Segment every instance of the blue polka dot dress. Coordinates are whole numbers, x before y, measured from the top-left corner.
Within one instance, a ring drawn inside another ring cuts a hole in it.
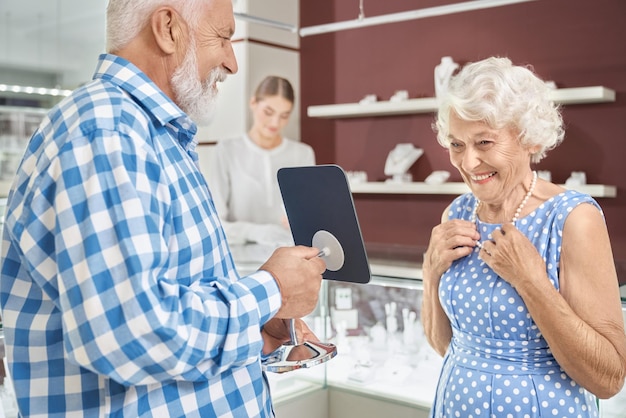
[[[598,417],[595,397],[576,383],[560,368],[518,293],[479,258],[477,247],[472,254],[457,261],[442,276],[439,287],[440,302],[451,322],[453,333],[452,341],[445,356],[435,400],[431,412],[431,417],[530,417]],[[582,203],[590,203],[601,209],[596,201],[588,195],[573,191],[566,191],[548,200],[527,216],[516,221],[517,228],[529,238],[540,253],[546,263],[549,277],[555,288],[559,288],[558,276],[563,226],[566,218],[573,208]],[[470,193],[458,197],[451,206],[449,218],[470,220],[477,199]],[[482,241],[489,240],[493,231],[502,225],[477,221]]]

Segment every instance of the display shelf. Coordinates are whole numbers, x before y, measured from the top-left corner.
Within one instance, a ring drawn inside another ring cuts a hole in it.
[[[360,117],[379,116],[430,113],[435,111],[437,107],[437,103],[436,98],[430,97],[425,98],[419,98],[393,102],[389,101],[383,101],[365,104],[355,103],[309,106],[307,112],[308,117],[325,118],[339,118]]]
[[[314,118],[349,118],[427,113],[435,112],[437,108],[437,100],[433,97],[426,97],[397,101],[381,101],[367,104],[351,103],[308,106],[307,115]],[[555,89],[552,93],[552,98],[556,103],[569,105],[577,104],[615,102],[615,91],[603,86],[584,87]]]
[[[412,182],[408,183],[394,182],[370,182],[360,183],[354,182],[349,185],[353,194],[433,194],[456,195],[462,194],[471,190],[465,183],[457,182],[444,183],[439,185],[430,185],[423,182]],[[606,198],[614,198],[617,194],[617,190],[616,186],[595,184],[588,184],[575,187],[575,189],[583,193],[587,193],[593,197]],[[569,189],[574,188],[561,184],[561,186]]]
[[[422,280],[422,271],[421,264],[416,263],[400,262],[396,261],[392,263],[386,263],[376,260],[370,260],[370,270],[372,275],[370,283],[372,284],[388,286],[389,285],[398,285],[402,284],[403,287],[408,287],[421,290],[423,287]],[[413,280],[414,282],[411,286],[407,279]]]
[[[616,94],[614,90],[601,86],[588,86],[590,87],[567,88],[553,90],[551,96],[553,101],[559,104],[565,105],[578,104],[601,103],[614,102],[616,99]]]

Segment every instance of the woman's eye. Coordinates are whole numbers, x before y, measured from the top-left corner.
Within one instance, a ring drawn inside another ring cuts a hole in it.
[[[450,150],[457,153],[462,151],[463,149],[463,144],[455,142],[450,142],[449,147]]]

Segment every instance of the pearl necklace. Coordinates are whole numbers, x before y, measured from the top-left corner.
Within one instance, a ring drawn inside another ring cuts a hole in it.
[[[536,185],[537,180],[538,176],[536,171],[533,171],[533,177],[530,185],[528,191],[520,204],[516,210],[512,219],[511,224],[515,225],[520,216],[523,209],[527,203],[533,192]],[[476,199],[476,202],[472,212],[471,219],[470,219],[472,223],[477,223],[477,212],[481,203],[479,199]],[[482,249],[482,243],[479,241],[477,241],[477,247]]]

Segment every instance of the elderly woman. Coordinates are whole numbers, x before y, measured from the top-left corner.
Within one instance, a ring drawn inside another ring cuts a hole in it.
[[[423,265],[424,293],[422,319],[429,344],[445,358],[431,416],[518,417],[552,416],[583,417],[599,416],[596,398],[610,398],[622,388],[626,373],[626,342],[617,280],[608,233],[600,206],[588,195],[539,179],[531,167],[562,141],[564,134],[560,113],[549,97],[549,88],[528,68],[513,65],[507,58],[491,58],[466,65],[452,80],[440,106],[435,127],[438,140],[449,152],[451,162],[472,191],[456,198],[444,212],[441,223],[433,229]]]

